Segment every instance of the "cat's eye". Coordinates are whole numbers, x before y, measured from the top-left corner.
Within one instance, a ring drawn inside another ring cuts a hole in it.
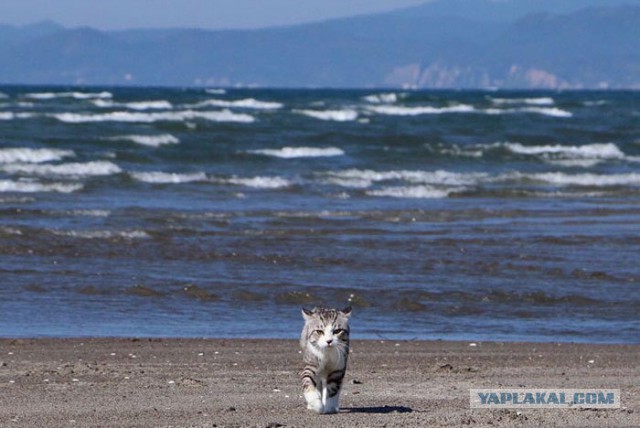
[[[346,332],[345,331],[344,329],[334,329],[333,332],[334,335],[340,335]]]
[[[318,330],[320,329],[313,331],[319,335],[323,335],[324,333],[324,331],[322,330]]]

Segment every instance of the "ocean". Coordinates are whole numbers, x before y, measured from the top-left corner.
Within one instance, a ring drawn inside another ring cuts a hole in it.
[[[640,343],[640,93],[629,91],[581,91],[563,92],[125,88],[0,86],[0,337],[191,337],[296,338],[303,324],[300,307],[353,305],[353,338]]]

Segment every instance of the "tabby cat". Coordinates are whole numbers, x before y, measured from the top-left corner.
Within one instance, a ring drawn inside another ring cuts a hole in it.
[[[337,413],[339,409],[339,397],[343,379],[345,375],[349,351],[349,319],[352,308],[348,307],[340,311],[332,309],[316,308],[312,310],[302,309],[302,313],[305,323],[300,340],[300,345],[303,350],[304,369],[300,372],[307,408],[320,414]]]

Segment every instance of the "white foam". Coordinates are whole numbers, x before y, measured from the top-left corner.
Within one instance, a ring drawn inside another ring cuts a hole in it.
[[[105,91],[97,93],[77,92],[50,92],[32,93],[28,93],[24,95],[27,98],[42,100],[46,100],[58,98],[64,98],[87,99],[105,99],[113,97],[112,93]]]
[[[173,108],[173,104],[168,101],[164,100],[153,100],[151,101],[147,101],[129,102],[124,104],[126,108],[137,110],[169,110]]]
[[[334,147],[319,148],[311,147],[285,147],[278,149],[263,149],[248,151],[250,153],[287,159],[297,158],[318,157],[331,157],[344,155],[344,151],[342,149]]]
[[[0,120],[6,120],[23,119],[27,119],[35,116],[36,115],[32,113],[18,112],[20,113],[8,112],[0,112]]]
[[[573,116],[571,112],[557,108],[528,107],[519,109],[520,112],[531,113],[535,113],[548,116],[554,117],[565,118],[569,118]]]
[[[365,192],[371,196],[390,197],[399,198],[430,199],[441,198],[447,198],[455,189],[440,189],[425,185],[419,186],[408,186],[388,187],[376,190],[372,190]]]
[[[117,137],[109,138],[109,140],[114,140],[118,141],[122,140],[131,141],[137,144],[143,145],[151,147],[159,147],[165,145],[175,144],[179,144],[180,140],[174,136],[170,134],[161,134],[159,135],[125,135]]]
[[[51,149],[14,148],[7,148],[5,149],[0,149],[0,164],[21,163],[40,163],[52,161],[58,161],[68,157],[74,157],[75,153],[71,150]]]
[[[0,180],[0,192],[5,193],[9,192],[22,193],[40,193],[47,192],[70,193],[83,189],[83,185],[78,183],[42,183],[31,181],[22,181]]]
[[[76,210],[73,210],[66,213],[77,216],[98,217],[108,217],[111,215],[111,211],[107,210],[93,209],[80,209]]]
[[[221,95],[226,94],[226,90],[221,88],[208,88],[204,90],[206,93],[216,95]]]
[[[8,99],[9,97],[8,95],[2,92],[0,92],[0,99]]]
[[[107,161],[95,161],[84,163],[66,163],[54,165],[48,164],[25,164],[25,163],[5,165],[1,165],[0,169],[8,173],[15,174],[22,174],[42,176],[68,176],[73,177],[96,176],[104,176],[116,174],[123,171],[116,165]]]
[[[378,114],[398,116],[413,116],[431,114],[467,113],[473,113],[478,111],[473,106],[464,104],[455,105],[446,107],[418,106],[414,107],[391,105],[369,106],[366,109]]]
[[[621,159],[625,158],[625,154],[614,143],[599,143],[580,146],[549,145],[537,146],[525,146],[519,143],[505,143],[504,146],[513,153],[529,155],[559,155],[576,159]]]
[[[377,182],[394,181],[402,181],[414,184],[423,184],[447,186],[462,186],[473,185],[488,177],[488,173],[458,173],[441,170],[433,171],[411,171],[405,170],[383,171],[365,170],[351,169],[349,170],[337,171],[326,173],[335,184],[347,184],[347,187],[367,187]]]
[[[148,183],[163,184],[176,184],[203,181],[207,180],[206,174],[201,172],[197,173],[177,173],[155,172],[133,172],[129,175],[136,180]]]
[[[114,238],[133,239],[147,239],[151,237],[147,232],[139,230],[123,231],[92,230],[81,231],[79,230],[71,230],[67,231],[61,230],[53,230],[52,233],[63,236],[67,236],[76,238],[91,239],[110,239]]]
[[[271,110],[283,108],[283,103],[268,101],[262,101],[251,98],[248,99],[230,100],[210,99],[193,105],[194,108],[211,107],[242,108],[247,109],[258,109]]]
[[[546,105],[551,105],[555,104],[554,98],[548,97],[536,97],[534,98],[491,98],[492,103],[500,105],[524,104],[541,106]]]
[[[109,100],[99,99],[95,99],[91,101],[96,107],[103,108],[112,108],[121,107],[133,110],[143,111],[144,110],[170,110],[174,107],[169,101],[163,100],[139,101],[135,102],[121,103],[117,103],[113,101]]]
[[[207,120],[217,122],[227,122],[250,123],[255,121],[254,117],[250,115],[242,113],[234,113],[228,110],[216,111],[205,111],[183,110],[182,111],[162,112],[133,112],[119,111],[100,114],[66,113],[52,114],[51,116],[65,123],[117,122],[144,123],[150,123],[162,121],[173,122],[182,122],[190,120],[199,119]]]
[[[571,186],[608,187],[613,186],[640,186],[640,173],[610,174],[612,175],[587,173],[579,174],[569,174],[558,172],[536,173],[528,174],[519,172],[515,172],[498,176],[495,181],[535,181],[547,183],[554,185]]]
[[[356,120],[358,116],[358,112],[354,110],[350,109],[345,109],[341,110],[326,110],[322,111],[316,110],[294,110],[294,112],[300,114],[320,120],[344,122]]]
[[[293,184],[289,181],[280,177],[276,177],[256,176],[258,177],[245,178],[235,177],[223,180],[221,181],[223,182],[236,185],[240,185],[253,188],[264,189],[274,189],[290,187]]]
[[[364,97],[364,100],[370,103],[377,104],[391,104],[396,103],[398,99],[398,95],[395,93],[382,93],[378,94],[374,94],[370,95]]]
[[[481,112],[492,115],[513,114],[524,113],[531,113],[544,115],[553,117],[564,118],[569,118],[574,116],[571,112],[554,107],[553,108],[541,107],[521,107],[523,108],[507,109],[486,109]]]

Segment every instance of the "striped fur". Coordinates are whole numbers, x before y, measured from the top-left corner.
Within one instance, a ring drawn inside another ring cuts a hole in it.
[[[346,370],[349,351],[349,319],[351,312],[351,307],[340,310],[316,308],[312,310],[302,309],[302,313],[305,323],[300,340],[300,345],[303,350],[303,360],[305,365],[300,374],[307,408],[321,414],[330,413],[337,413],[339,409],[339,397]]]

